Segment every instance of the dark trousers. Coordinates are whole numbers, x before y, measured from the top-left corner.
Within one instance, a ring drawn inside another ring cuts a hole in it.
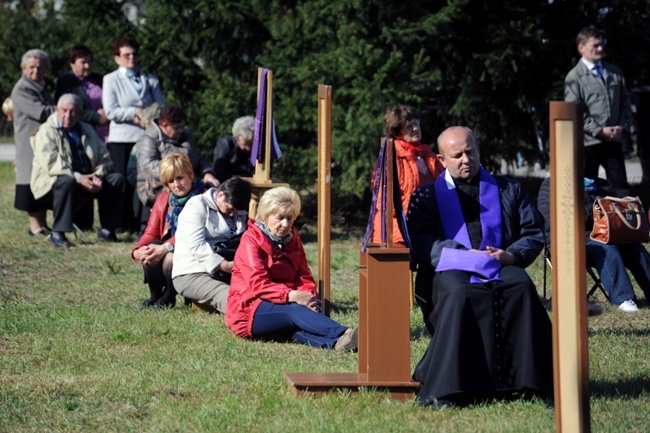
[[[434,330],[428,350],[415,369],[413,378],[423,384],[418,394],[421,404],[430,404],[441,398],[479,398],[496,396],[521,391],[529,391],[546,396],[552,395],[553,380],[552,365],[552,345],[551,322],[539,299],[534,284],[523,269],[515,266],[504,266],[500,272],[501,281],[476,284],[470,283],[470,274],[462,271],[448,271],[436,273],[434,277],[431,303],[433,307],[427,320],[432,323],[428,326]]]
[[[121,200],[121,206],[122,212],[117,227],[124,229],[125,231],[138,232],[140,227],[139,217],[135,217],[132,200],[134,192],[134,187],[129,182],[125,182],[125,192],[124,196]],[[135,143],[108,143],[108,148],[111,159],[114,165],[113,169],[115,173],[121,173],[126,179],[127,171],[127,167],[131,151]]]
[[[150,299],[152,303],[164,297],[165,303],[169,303],[174,301],[177,293],[174,287],[173,281],[171,277],[173,262],[173,253],[168,253],[154,266],[143,265],[144,275],[145,282],[148,284],[150,292]],[[163,243],[162,241],[153,241],[148,245],[159,245]]]
[[[622,197],[630,194],[630,188],[627,179],[624,154],[623,148],[623,144],[614,142],[606,142],[585,147],[584,155],[585,159],[585,178],[597,179],[599,167],[602,165],[606,173],[607,180],[613,191],[616,196]]]
[[[124,177],[118,173],[112,173],[103,178],[103,188],[98,193],[91,193],[87,191],[71,176],[58,176],[51,190],[44,198],[52,207],[54,219],[53,230],[61,232],[73,232],[73,224],[76,212],[87,212],[87,202],[98,198],[98,203],[101,227],[112,229],[118,227],[119,217],[121,215],[124,192]]]

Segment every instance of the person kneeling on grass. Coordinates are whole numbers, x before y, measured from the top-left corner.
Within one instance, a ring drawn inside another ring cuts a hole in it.
[[[247,210],[251,195],[251,185],[240,177],[233,177],[216,188],[211,188],[204,193],[191,198],[187,203],[178,218],[178,225],[175,238],[176,242],[172,273],[174,285],[179,294],[206,310],[216,310],[225,314],[234,255],[232,250],[236,248],[241,235],[246,230]]]
[[[164,157],[160,163],[159,170],[160,181],[165,189],[157,197],[153,205],[146,229],[132,251],[131,256],[134,260],[141,262],[143,266],[145,281],[149,285],[150,297],[142,302],[141,309],[150,308],[171,308],[175,306],[177,293],[172,280],[172,268],[175,246],[175,237],[179,216],[185,205],[191,197],[202,194],[205,188],[202,182],[194,177],[194,173],[191,161],[184,153],[173,153]]]
[[[290,188],[278,187],[265,192],[260,201],[255,221],[249,220],[248,229],[243,235],[235,257],[225,322],[235,335],[246,338],[287,339],[310,346],[344,351],[357,349],[358,328],[348,328],[320,313],[320,303],[317,295],[315,281],[307,264],[306,256],[301,241],[293,224],[300,211],[301,203],[298,194]]]

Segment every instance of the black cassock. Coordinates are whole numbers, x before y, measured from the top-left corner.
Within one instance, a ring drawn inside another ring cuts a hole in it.
[[[551,322],[539,299],[534,284],[523,269],[515,266],[505,266],[500,273],[503,281],[480,284],[469,284],[469,274],[462,271],[448,271],[435,274],[432,295],[434,307],[429,317],[434,333],[427,351],[416,367],[412,378],[422,384],[417,395],[422,405],[431,404],[437,399],[446,399],[470,395],[474,397],[495,397],[521,391],[526,391],[546,397],[552,396],[553,388]]]
[[[434,261],[440,248],[434,244],[445,238],[439,209],[450,206],[447,202],[437,203],[434,187],[421,187],[412,197],[407,221],[414,254],[422,271],[416,291],[427,327],[433,334],[427,351],[414,370],[413,379],[422,384],[417,396],[422,404],[432,404],[437,399],[444,399],[462,401],[485,397],[500,397],[522,392],[548,397],[553,395],[552,344],[551,321],[540,300],[534,284],[522,266],[503,266],[500,271],[500,281],[470,283],[470,273],[458,270],[434,272],[428,262]],[[498,182],[500,202],[485,204],[501,206],[503,223],[503,249],[509,249],[524,266],[532,262],[543,246],[542,220],[517,182],[499,177]],[[482,238],[481,219],[478,178],[467,184],[457,183],[457,192],[466,225],[473,248],[478,249]]]

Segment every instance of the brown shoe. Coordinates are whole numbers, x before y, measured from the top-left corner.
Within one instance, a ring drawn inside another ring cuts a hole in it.
[[[357,350],[358,346],[358,326],[354,327],[339,337],[333,349],[338,352],[347,351],[353,351]]]

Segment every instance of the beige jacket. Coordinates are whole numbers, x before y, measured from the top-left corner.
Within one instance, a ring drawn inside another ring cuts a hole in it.
[[[73,171],[71,149],[69,141],[60,126],[55,112],[39,128],[30,138],[30,142],[34,155],[30,186],[35,198],[38,199],[46,195],[51,189],[58,176],[72,176],[80,183],[84,175]],[[81,143],[89,159],[95,174],[102,178],[112,171],[113,163],[106,147],[97,136],[92,126],[84,122],[79,122],[81,130]]]

